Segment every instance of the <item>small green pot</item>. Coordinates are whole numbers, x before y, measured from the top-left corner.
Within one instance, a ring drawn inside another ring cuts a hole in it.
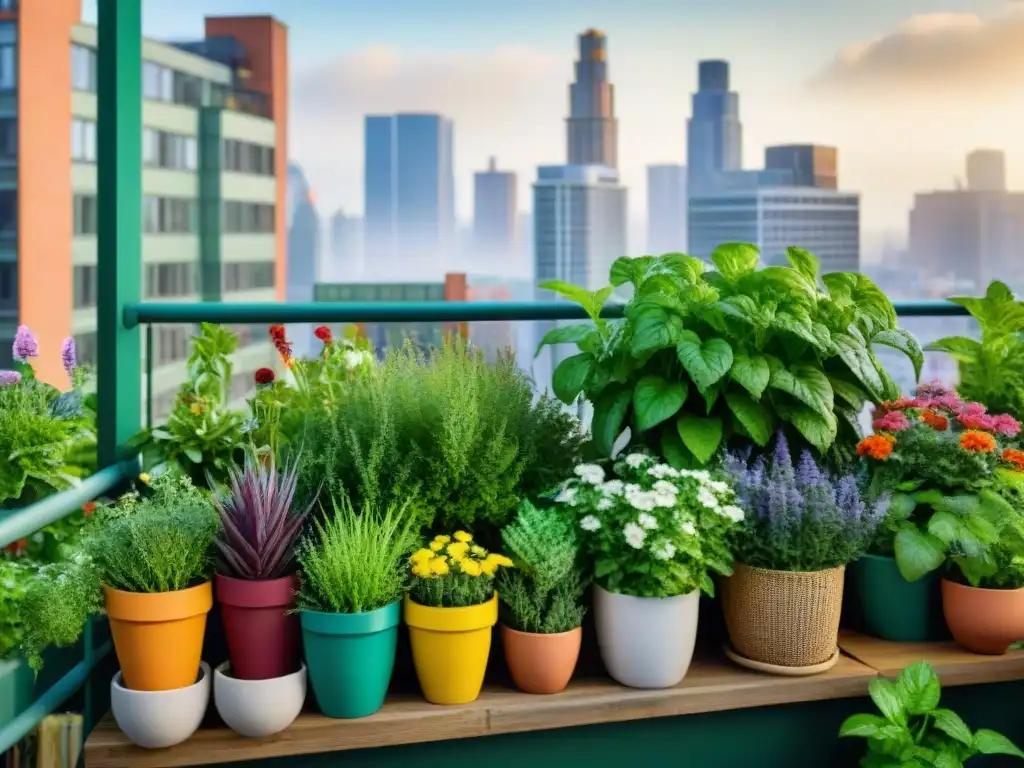
[[[302,611],[300,615],[303,643],[310,682],[322,713],[327,717],[348,719],[368,716],[378,711],[383,705],[394,667],[398,629],[401,613],[400,600],[379,609],[365,613],[349,614]]]
[[[35,684],[33,672],[25,661],[19,658],[15,658],[5,661],[0,661],[0,723],[7,723],[26,710],[35,698]]]
[[[938,572],[929,574],[914,582],[907,582],[900,573],[894,558],[867,554],[847,567],[848,587],[861,620],[862,630],[869,635],[896,642],[921,642],[946,639],[949,635],[944,622]]]

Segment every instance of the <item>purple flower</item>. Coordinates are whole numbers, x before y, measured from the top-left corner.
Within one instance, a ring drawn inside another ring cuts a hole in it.
[[[797,470],[797,476],[796,478],[798,485],[808,488],[822,484],[823,476],[810,451],[805,450],[802,454]]]
[[[29,358],[38,357],[38,342],[35,336],[29,328],[25,325],[19,325],[15,337],[13,344],[13,357],[24,364]]]
[[[68,376],[71,377],[77,367],[77,363],[76,344],[74,338],[69,336],[63,341],[61,354],[63,366]]]
[[[19,372],[10,370],[0,370],[0,387],[12,386],[18,384],[21,380],[21,375]]]

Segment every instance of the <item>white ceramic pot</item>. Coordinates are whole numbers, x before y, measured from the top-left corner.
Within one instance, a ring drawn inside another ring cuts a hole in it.
[[[214,702],[219,715],[231,729],[243,736],[256,738],[272,735],[284,730],[294,721],[301,711],[305,700],[307,687],[307,672],[304,663],[297,672],[280,677],[261,680],[245,680],[231,677],[229,662],[225,662],[217,667],[214,673]]]
[[[684,595],[662,598],[637,597],[609,592],[595,584],[593,607],[598,641],[602,659],[610,676],[618,682],[629,687],[652,689],[668,688],[678,684],[685,676],[692,659],[698,625],[699,589]]]
[[[193,685],[183,688],[161,691],[135,691],[123,686],[120,670],[111,680],[111,709],[117,725],[128,738],[139,747],[150,749],[166,748],[182,743],[192,736],[202,722],[209,701],[211,689],[211,671],[207,662],[201,662],[199,678]]]

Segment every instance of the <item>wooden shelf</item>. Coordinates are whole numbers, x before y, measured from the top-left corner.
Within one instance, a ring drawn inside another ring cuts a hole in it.
[[[1002,682],[1024,679],[1024,651],[1011,651],[1002,656],[980,655],[965,650],[953,642],[896,643],[843,630],[840,634],[839,644],[842,651],[849,656],[889,677],[897,675],[901,669],[913,662],[923,660],[931,664],[944,686],[950,686]]]
[[[200,729],[187,743],[165,750],[142,750],[130,744],[108,714],[90,735],[85,748],[85,768],[169,768],[291,756],[512,733],[858,696],[865,695],[875,670],[844,655],[833,669],[821,675],[801,678],[776,677],[739,669],[719,654],[696,658],[685,680],[674,688],[662,690],[639,690],[622,687],[608,680],[583,680],[572,683],[566,692],[550,696],[533,696],[505,688],[489,687],[473,704],[451,707],[434,706],[415,696],[392,697],[378,714],[358,720],[329,719],[317,714],[304,714],[285,732],[263,739],[245,739],[225,727]]]

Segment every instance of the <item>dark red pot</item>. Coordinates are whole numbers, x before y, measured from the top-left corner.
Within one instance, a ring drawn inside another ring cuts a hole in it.
[[[296,672],[300,666],[301,633],[298,614],[289,614],[299,582],[295,575],[269,580],[241,580],[217,574],[216,579],[216,598],[220,608],[228,649],[232,677],[247,680],[262,680],[280,677]]]

